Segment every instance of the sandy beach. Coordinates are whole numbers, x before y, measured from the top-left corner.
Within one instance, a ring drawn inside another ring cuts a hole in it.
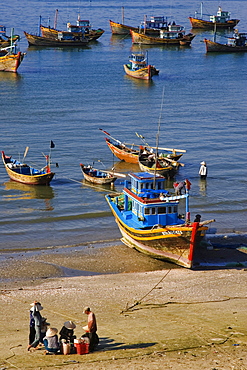
[[[225,265],[203,267],[193,270],[189,270],[151,259],[121,245],[96,250],[90,246],[89,250],[70,254],[67,249],[62,253],[55,253],[28,256],[24,255],[16,259],[7,258],[0,263],[1,271],[1,298],[0,302],[2,331],[0,338],[0,369],[81,369],[86,366],[90,369],[179,369],[243,370],[247,368],[247,330],[246,307],[247,300],[246,287],[247,278],[246,259],[246,236],[233,237],[219,237],[215,243],[226,244],[227,248],[219,248],[219,258],[221,262],[228,258]],[[66,320],[73,320],[76,324],[75,335],[81,337],[87,317],[82,312],[84,305],[89,305],[96,314],[100,341],[98,351],[85,355],[69,355],[45,356],[43,348],[31,353],[27,351],[29,326],[29,304],[35,300],[40,301],[44,308],[42,314],[52,326],[60,330]],[[229,247],[230,241],[241,246],[237,250]]]

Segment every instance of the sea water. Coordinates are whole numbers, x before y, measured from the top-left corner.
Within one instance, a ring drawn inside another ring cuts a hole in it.
[[[122,65],[127,63],[132,50],[139,50],[139,46],[132,46],[131,37],[111,35],[109,19],[120,22],[124,5],[125,24],[138,26],[145,16],[165,16],[186,27],[187,32],[191,31],[188,16],[192,16],[201,5],[196,1],[126,1],[119,4],[111,0],[99,1],[46,1],[24,0],[20,3],[14,0],[10,3],[1,4],[1,16],[0,23],[6,25],[10,35],[12,26],[15,33],[21,35],[20,48],[26,55],[17,74],[0,72],[1,150],[17,159],[22,160],[26,146],[30,146],[25,162],[37,168],[45,166],[45,155],[50,154],[50,139],[55,143],[55,148],[51,149],[52,169],[57,174],[49,187],[32,187],[10,181],[1,163],[0,168],[0,204],[1,208],[0,227],[0,251],[29,250],[54,246],[75,245],[96,241],[119,241],[120,233],[103,195],[112,190],[87,184],[82,179],[80,164],[92,164],[103,169],[108,169],[115,165],[119,172],[138,171],[138,167],[118,162],[107,148],[105,137],[100,128],[109,132],[112,137],[127,143],[142,144],[135,133],[143,135],[149,144],[155,146],[159,121],[160,125],[159,146],[187,150],[181,159],[185,166],[180,169],[174,180],[182,181],[187,177],[192,184],[190,203],[191,218],[198,213],[202,215],[202,220],[215,219],[214,230],[220,232],[246,231],[247,219],[246,182],[246,141],[247,53],[206,54],[203,38],[213,39],[213,31],[196,31],[196,36],[190,47],[144,47],[148,52],[149,63],[155,65],[161,72],[152,82],[140,81],[126,77]],[[79,12],[82,19],[89,19],[94,27],[106,30],[100,39],[84,48],[29,48],[23,32],[37,33],[40,14],[43,24],[53,26],[55,9],[59,9],[57,27],[65,30],[67,22],[75,23]],[[223,9],[232,12],[232,17],[241,19],[237,29],[247,32],[247,11],[244,0],[221,2]],[[208,176],[206,181],[201,181],[198,174],[201,161],[206,161],[208,166]],[[215,14],[219,3],[215,1],[206,1],[204,5],[206,13]],[[121,190],[124,182],[121,178],[116,182],[115,190]],[[226,42],[227,31],[218,35],[219,40]],[[173,181],[167,181],[167,190],[172,190]]]

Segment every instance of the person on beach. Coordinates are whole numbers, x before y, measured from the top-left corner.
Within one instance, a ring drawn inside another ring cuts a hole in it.
[[[39,302],[35,301],[31,303],[30,316],[30,325],[29,340],[28,351],[32,350],[31,349],[31,348],[36,349],[39,344],[41,340],[41,331],[42,317],[40,313],[40,312],[43,308]]]
[[[64,340],[68,343],[73,343],[73,341],[75,338],[74,334],[74,330],[76,327],[76,325],[71,321],[66,321],[63,326],[59,333],[60,335],[59,341],[62,342],[62,340]]]
[[[199,164],[201,164],[201,166],[199,170],[199,174],[202,180],[205,180],[207,176],[207,166],[205,161],[203,161]]]
[[[46,351],[45,354],[55,354],[58,352],[60,348],[58,338],[58,334],[57,336],[58,330],[55,328],[49,328],[46,333],[46,335],[43,340]]]
[[[84,312],[87,316],[88,314],[88,322],[87,326],[84,326],[83,329],[87,332],[81,337],[88,337],[90,342],[89,347],[89,352],[93,352],[97,346],[99,342],[99,339],[97,333],[97,326],[95,314],[93,313],[89,307],[85,307],[84,310]]]

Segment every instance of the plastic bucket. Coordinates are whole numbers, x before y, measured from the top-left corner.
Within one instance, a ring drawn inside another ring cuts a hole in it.
[[[89,353],[89,344],[87,343],[74,343],[74,345],[76,349],[76,353],[80,355],[81,355]]]

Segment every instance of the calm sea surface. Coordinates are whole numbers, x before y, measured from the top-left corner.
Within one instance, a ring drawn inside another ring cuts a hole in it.
[[[50,139],[54,141],[56,147],[52,151],[53,170],[57,173],[50,187],[31,187],[12,182],[8,178],[2,163],[0,167],[0,251],[38,248],[85,243],[100,240],[119,240],[119,232],[104,197],[108,190],[86,185],[83,181],[79,165],[96,163],[100,168],[111,168],[115,160],[105,144],[104,136],[99,128],[106,130],[114,137],[128,143],[140,143],[134,132],[142,134],[150,144],[155,145],[158,121],[161,116],[160,146],[179,148],[188,150],[181,160],[185,165],[179,172],[175,180],[189,179],[192,184],[190,205],[193,218],[196,213],[201,213],[203,219],[216,218],[214,226],[218,232],[246,231],[247,219],[247,203],[246,199],[247,179],[246,167],[247,145],[246,139],[247,53],[206,55],[203,37],[213,38],[213,32],[198,32],[190,47],[148,47],[149,62],[160,69],[160,75],[154,77],[152,83],[143,82],[126,77],[122,65],[127,62],[132,49],[131,39],[127,37],[112,37],[109,26],[109,19],[121,22],[121,5],[125,10],[125,23],[138,26],[144,15],[165,15],[186,27],[190,31],[189,17],[200,7],[199,1],[127,1],[118,3],[112,0],[65,1],[13,0],[0,5],[0,23],[6,25],[10,34],[11,26],[22,37],[19,48],[27,53],[17,75],[0,72],[0,101],[1,125],[0,148],[8,155],[22,159],[25,147],[30,146],[26,162],[41,168],[46,164],[42,153],[49,154]],[[90,19],[95,28],[102,28],[106,31],[98,41],[83,49],[29,48],[22,31],[37,33],[40,14],[43,18],[43,24],[47,25],[50,16],[52,26],[55,10],[59,8],[58,27],[65,30],[66,21],[75,22],[79,11],[82,18]],[[231,11],[233,18],[240,18],[239,31],[247,31],[247,9],[245,0],[220,2],[224,10]],[[201,160],[208,162],[209,174],[205,184],[197,177]],[[205,13],[216,13],[218,1],[204,1]],[[136,171],[138,167],[116,162],[118,170],[123,172]],[[161,113],[162,90],[164,89],[164,105]],[[122,186],[120,180],[115,187],[119,191]],[[167,182],[168,189],[172,187],[172,182]],[[219,39],[223,40],[224,34],[220,34]],[[56,161],[60,167],[55,168]]]

